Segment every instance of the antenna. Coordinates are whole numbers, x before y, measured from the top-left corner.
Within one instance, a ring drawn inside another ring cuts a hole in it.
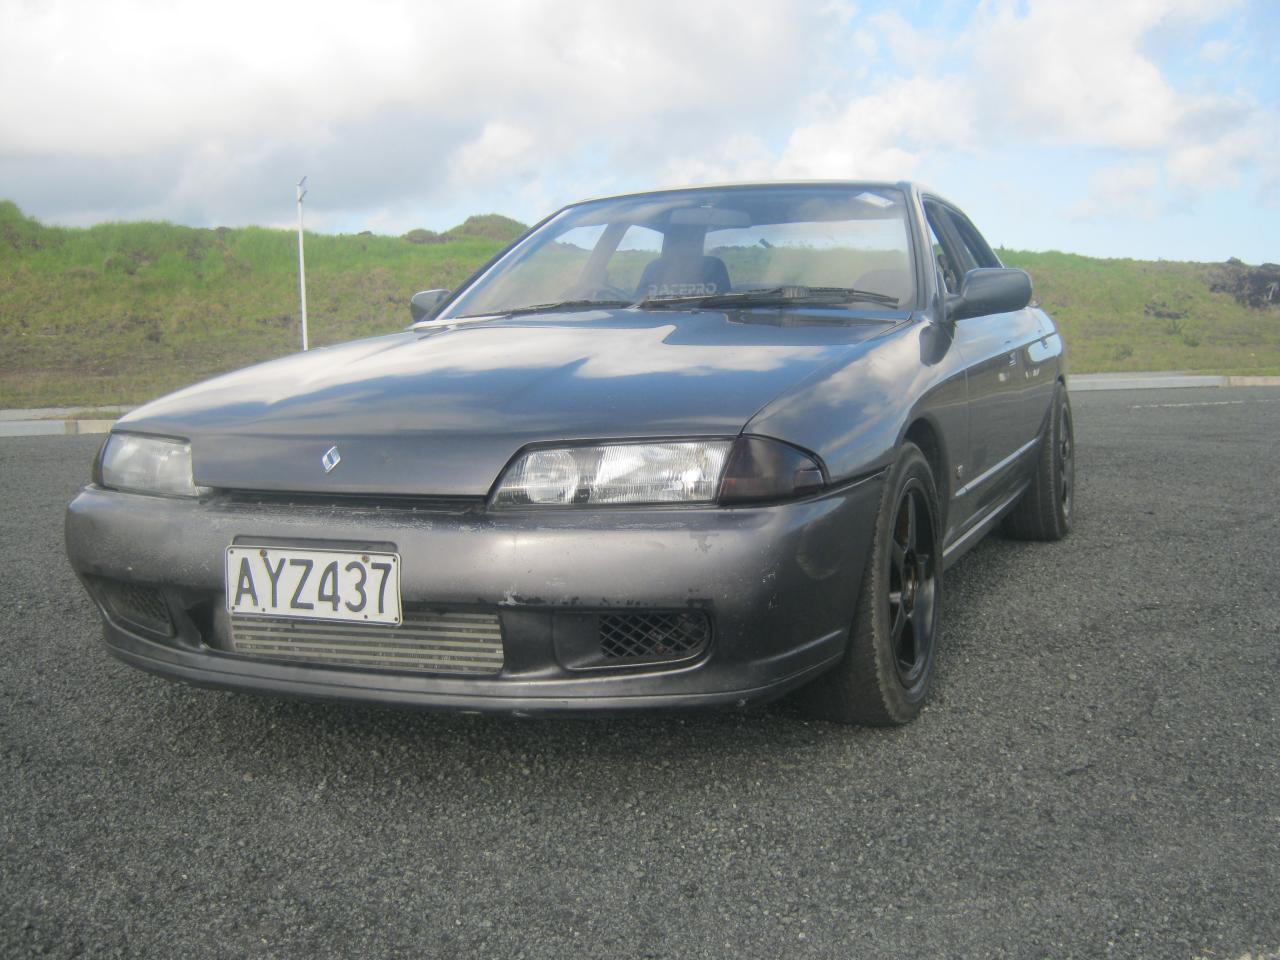
[[[296,188],[297,213],[298,217],[298,249],[301,323],[301,343],[303,352],[308,350],[308,332],[306,299],[303,218],[303,199],[307,192],[306,187],[307,177],[303,176],[297,183]]]

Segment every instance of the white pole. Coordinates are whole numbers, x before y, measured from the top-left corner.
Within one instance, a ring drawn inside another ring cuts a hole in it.
[[[305,268],[303,237],[303,199],[306,193],[305,184],[308,177],[304,176],[297,183],[298,241],[301,324],[301,342],[303,351],[308,350],[308,331],[306,301]]]

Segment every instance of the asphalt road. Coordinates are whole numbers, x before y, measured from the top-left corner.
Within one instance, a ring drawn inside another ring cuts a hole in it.
[[[152,678],[110,660],[99,645],[96,620],[62,556],[61,509],[86,475],[96,438],[25,438],[0,441],[0,838],[0,955],[208,957],[1209,957],[1274,956],[1280,949],[1280,594],[1279,590],[1280,389],[1088,393],[1077,397],[1079,472],[1077,531],[1057,546],[989,540],[948,575],[940,681],[933,701],[915,725],[895,731],[851,729],[805,720],[786,704],[753,714],[703,714],[603,721],[498,719],[381,711],[197,690]]]

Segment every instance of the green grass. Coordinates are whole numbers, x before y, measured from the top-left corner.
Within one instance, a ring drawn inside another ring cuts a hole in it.
[[[1227,293],[1211,291],[1210,285],[1222,268],[1219,264],[1121,259],[1099,259],[1063,253],[999,250],[1002,262],[1028,270],[1033,278],[1036,297],[1062,329],[1070,351],[1072,372],[1123,372],[1163,370],[1250,375],[1273,375],[1280,366],[1280,309],[1255,310],[1243,306]]]
[[[137,403],[211,375],[298,349],[299,341],[296,234],[260,228],[196,229],[165,223],[108,223],[85,229],[49,227],[23,216],[14,204],[0,201],[0,407]],[[410,320],[407,300],[416,289],[456,286],[524,228],[497,215],[474,219],[428,243],[375,235],[306,235],[310,342],[322,345],[404,328]]]
[[[45,226],[0,200],[0,407],[81,406],[137,403],[220,372],[297,350],[299,339],[295,233],[260,228],[200,229],[165,223],[110,223],[82,229]],[[1005,261],[1031,271],[1039,298],[1065,329],[1075,372],[1168,369],[1214,372],[1273,374],[1280,369],[1280,310],[1250,311],[1207,285],[1217,267],[1211,264],[1102,260],[1057,253],[1000,252]],[[308,321],[312,344],[322,345],[399,329],[409,323],[408,297],[418,289],[455,286],[523,229],[518,222],[493,214],[474,218],[443,234],[415,230],[403,237],[307,234]],[[1160,310],[1186,317],[1157,317],[1148,308]]]

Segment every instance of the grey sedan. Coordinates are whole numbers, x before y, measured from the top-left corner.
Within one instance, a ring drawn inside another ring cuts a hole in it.
[[[402,332],[290,356],[198,384],[137,409],[117,423],[66,519],[67,555],[101,612],[108,650],[133,666],[194,684],[303,696],[513,713],[622,710],[759,703],[792,691],[815,714],[846,722],[901,724],[917,715],[934,679],[944,569],[999,523],[1014,536],[1053,540],[1069,532],[1073,500],[1072,423],[1062,341],[1050,317],[1032,304],[1028,275],[1004,267],[972,222],[946,199],[910,183],[763,183],[651,192],[576,203],[548,216],[455,291],[427,290],[412,298],[413,326]]]

